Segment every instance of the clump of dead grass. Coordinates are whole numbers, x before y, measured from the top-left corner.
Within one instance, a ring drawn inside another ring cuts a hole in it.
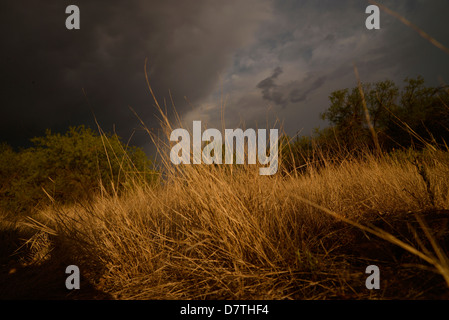
[[[55,206],[42,213],[48,229],[55,234],[75,252],[84,268],[91,269],[100,288],[119,299],[298,299],[367,298],[377,294],[364,289],[364,268],[374,261],[396,270],[401,268],[402,259],[384,252],[376,257],[376,249],[398,245],[396,239],[415,249],[407,262],[425,266],[441,274],[447,271],[447,259],[434,243],[423,244],[430,231],[409,234],[411,239],[373,235],[357,226],[369,226],[380,221],[394,221],[395,214],[403,225],[416,221],[415,214],[447,209],[449,180],[442,173],[447,171],[449,163],[440,161],[426,167],[434,195],[433,205],[429,200],[426,183],[412,162],[399,161],[393,157],[372,156],[364,159],[352,159],[320,169],[309,166],[307,173],[296,175],[259,176],[257,167],[243,165],[231,172],[226,166],[192,166],[170,167],[158,187],[141,184],[121,194],[104,195],[91,204],[65,207]],[[359,245],[373,255],[356,255]],[[409,292],[404,292],[405,297],[415,297],[412,282]],[[444,288],[444,277],[440,277],[435,286]],[[444,229],[439,239],[447,239],[448,230]],[[409,272],[421,274],[412,268]],[[416,252],[425,252],[416,257]],[[403,245],[401,251],[407,252]],[[388,296],[388,291],[381,294]]]

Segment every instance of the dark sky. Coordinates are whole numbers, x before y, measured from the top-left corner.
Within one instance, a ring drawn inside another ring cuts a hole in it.
[[[439,77],[449,83],[449,56],[422,38],[415,31],[381,11],[381,29],[369,31],[365,27],[367,1],[359,0],[219,0],[169,0],[161,1],[127,0],[66,1],[62,0],[3,0],[0,15],[1,50],[0,139],[14,145],[21,145],[31,137],[43,134],[45,128],[64,131],[71,125],[93,124],[92,109],[104,131],[111,131],[114,125],[118,133],[127,140],[140,123],[127,106],[132,106],[149,127],[157,127],[154,104],[146,85],[144,74],[144,62],[147,57],[151,85],[160,101],[173,95],[177,111],[188,126],[194,120],[201,120],[211,127],[221,128],[222,107],[227,128],[271,125],[276,120],[282,122],[287,133],[292,134],[299,130],[308,135],[314,127],[327,126],[318,117],[329,105],[328,96],[332,91],[357,85],[352,64],[357,64],[362,82],[371,82],[390,79],[401,85],[405,77],[423,75],[428,85],[437,85]],[[426,0],[380,1],[449,47],[449,0]],[[81,14],[81,30],[67,30],[65,8],[72,4],[79,6]],[[140,131],[133,140],[134,144],[146,147],[150,139]]]

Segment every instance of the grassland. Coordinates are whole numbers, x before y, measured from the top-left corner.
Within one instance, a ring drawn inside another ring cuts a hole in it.
[[[258,166],[173,166],[166,163],[163,177],[157,186],[138,182],[119,193],[103,193],[92,201],[70,205],[52,204],[31,217],[1,223],[0,297],[4,299],[16,298],[109,299],[449,299],[449,271],[447,255],[449,244],[449,152],[428,150],[419,153],[414,151],[391,154],[348,157],[343,161],[322,163],[318,166],[310,163],[300,172],[280,173],[271,177],[258,175]],[[79,265],[82,276],[81,290],[69,291],[64,288],[65,267],[70,264]],[[379,290],[367,290],[365,268],[373,264],[380,268],[381,286]]]

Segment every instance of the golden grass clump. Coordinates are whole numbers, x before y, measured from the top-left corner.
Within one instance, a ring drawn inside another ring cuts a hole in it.
[[[60,254],[79,266],[90,285],[112,298],[121,299],[366,299],[447,297],[449,286],[448,259],[444,252],[449,247],[449,210],[449,153],[434,149],[384,154],[367,152],[365,156],[343,156],[339,162],[306,163],[299,172],[285,172],[281,164],[279,172],[272,176],[259,176],[258,165],[172,165],[169,159],[170,144],[153,140],[159,148],[161,168],[159,183],[149,185],[136,176],[135,183],[113,193],[104,192],[91,202],[67,206],[54,204],[29,221],[28,225],[48,234],[56,249],[50,253],[55,260]],[[365,287],[366,267],[372,264],[379,265],[383,281],[380,290],[369,290]],[[162,117],[161,121],[167,137],[174,128],[153,95]]]
[[[295,172],[284,172],[281,157],[279,172],[272,176],[259,176],[258,165],[172,165],[168,157],[169,143],[153,140],[159,148],[161,168],[159,182],[150,184],[138,176],[121,190],[114,188],[112,194],[104,191],[92,201],[69,205],[54,204],[21,224],[23,228],[33,228],[39,232],[27,244],[31,248],[33,264],[41,257],[54,262],[51,270],[63,267],[70,263],[78,265],[88,286],[95,291],[90,298],[135,299],[422,299],[449,297],[449,262],[446,253],[449,246],[449,152],[430,148],[423,151],[410,150],[387,154],[366,152],[363,156],[343,155],[340,161],[308,162]],[[373,264],[379,266],[381,273],[381,290],[367,290],[365,268]],[[173,128],[149,87],[161,115],[161,121],[167,138]]]
[[[388,156],[380,157],[370,156],[364,159],[352,159],[322,168],[310,166],[305,173],[296,175],[259,176],[257,166],[235,166],[231,174],[230,166],[187,165],[167,168],[163,181],[157,187],[140,184],[119,196],[105,194],[89,204],[66,207],[56,206],[42,213],[42,219],[57,239],[77,257],[81,268],[93,275],[91,281],[100,289],[119,299],[312,299],[394,297],[397,292],[388,288],[397,286],[404,298],[419,298],[412,280],[431,267],[440,274],[426,273],[432,288],[438,292],[446,292],[447,260],[426,236],[416,214],[436,220],[447,219],[449,181],[447,176],[449,162],[444,159],[425,165],[433,196],[431,203],[426,183],[414,163]],[[365,289],[365,268],[370,264],[381,265],[385,287],[379,293]],[[448,230],[441,225],[441,230],[435,229],[429,236],[447,240]],[[390,233],[372,235],[378,226],[388,229]],[[404,280],[396,273],[404,273]]]

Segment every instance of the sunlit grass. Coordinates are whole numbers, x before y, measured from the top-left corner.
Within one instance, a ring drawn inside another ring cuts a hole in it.
[[[241,165],[230,171],[228,166],[187,165],[175,166],[166,161],[165,177],[158,186],[135,183],[133,187],[119,194],[104,194],[88,205],[54,206],[41,212],[41,216],[31,223],[36,228],[52,235],[80,259],[81,268],[96,276],[90,280],[102,290],[119,299],[312,299],[427,298],[416,283],[416,278],[425,276],[433,295],[447,293],[448,266],[445,254],[449,229],[441,223],[440,229],[425,229],[423,221],[448,221],[449,161],[446,152],[428,151],[422,159],[429,181],[424,180],[409,154],[348,158],[342,162],[319,167],[310,164],[305,172],[287,175],[278,174],[271,177],[259,176],[257,166]],[[378,292],[365,289],[365,268],[370,264],[379,264],[385,285]],[[429,195],[428,184],[432,189],[433,201]]]

